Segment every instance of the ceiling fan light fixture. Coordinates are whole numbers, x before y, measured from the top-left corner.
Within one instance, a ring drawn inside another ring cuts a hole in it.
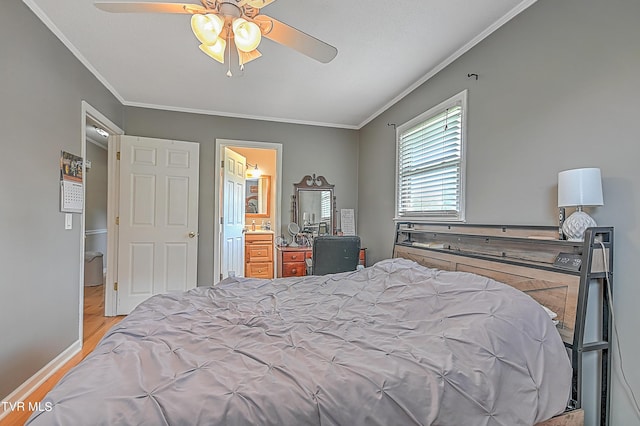
[[[227,45],[229,45],[229,64],[233,44],[240,53],[241,65],[261,56],[257,49],[263,36],[274,42],[297,51],[302,54],[323,63],[327,63],[333,60],[337,54],[336,48],[320,40],[293,27],[261,13],[261,9],[272,3],[276,0],[199,0],[202,5],[187,3],[171,3],[135,0],[125,1],[114,2],[97,1],[94,6],[103,11],[117,13],[156,13],[190,15],[192,31],[201,44],[200,48],[204,53],[223,64]],[[231,76],[230,68],[226,74]]]
[[[238,18],[233,21],[232,26],[236,47],[243,52],[250,52],[256,49],[260,43],[262,35],[259,26],[242,18]]]
[[[224,55],[226,47],[226,41],[220,38],[218,38],[215,44],[211,45],[204,44],[204,43],[199,46],[202,51],[206,54],[220,63],[224,64]]]
[[[191,19],[191,25],[193,33],[200,42],[206,45],[215,45],[224,26],[224,20],[219,16],[215,14],[194,14]]]
[[[250,6],[258,9],[264,7],[266,3],[265,0],[248,0],[247,3]]]
[[[239,58],[239,65],[242,66],[247,63],[262,56],[262,55],[256,48],[252,51],[248,52],[244,52],[238,49],[237,50]]]

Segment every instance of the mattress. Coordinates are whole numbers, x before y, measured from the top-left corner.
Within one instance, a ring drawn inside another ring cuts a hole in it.
[[[563,342],[546,312],[529,295],[477,274],[432,270],[405,259],[388,259],[363,270],[332,275],[282,278],[272,280],[232,278],[212,287],[197,288],[186,293],[158,295],[147,300],[107,333],[94,351],[59,382],[43,400],[53,409],[35,413],[26,424],[35,425],[486,425],[532,425],[564,411],[570,393],[571,367]]]

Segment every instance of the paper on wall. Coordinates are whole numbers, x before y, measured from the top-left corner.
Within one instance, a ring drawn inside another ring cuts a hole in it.
[[[344,235],[356,235],[355,224],[355,218],[354,209],[341,209],[340,211],[341,225],[341,229]]]

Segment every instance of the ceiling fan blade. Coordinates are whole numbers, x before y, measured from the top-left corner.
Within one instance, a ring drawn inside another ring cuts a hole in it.
[[[334,59],[337,54],[337,49],[330,45],[297,29],[292,27],[266,15],[258,15],[253,19],[261,28],[263,36],[285,46],[289,47],[305,55],[323,63],[327,63]]]
[[[156,3],[134,2],[95,2],[95,6],[103,11],[117,13],[164,13],[185,14],[208,13],[207,9],[200,5],[187,3]]]

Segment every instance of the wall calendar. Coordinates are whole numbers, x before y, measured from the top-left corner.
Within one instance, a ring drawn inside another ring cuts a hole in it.
[[[83,175],[83,158],[64,151],[61,151],[60,172],[61,183],[60,187],[61,193],[61,212],[81,213],[83,210],[84,198]]]

